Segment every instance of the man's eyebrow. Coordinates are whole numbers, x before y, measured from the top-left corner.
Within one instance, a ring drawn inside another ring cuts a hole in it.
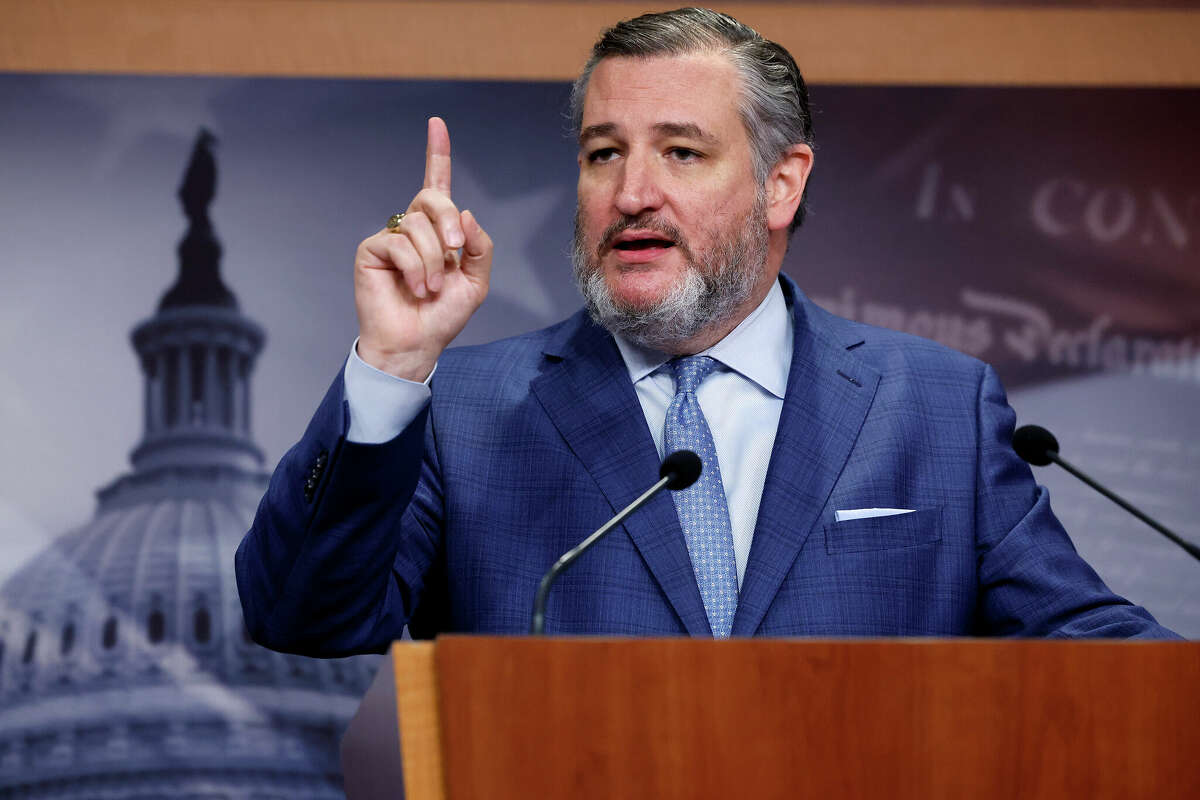
[[[578,139],[580,147],[589,140],[595,138],[610,136],[616,131],[617,127],[614,123],[604,123],[585,127],[580,132]]]
[[[696,139],[710,145],[718,143],[716,137],[701,129],[697,124],[689,122],[664,122],[654,125],[654,129],[661,135]]]

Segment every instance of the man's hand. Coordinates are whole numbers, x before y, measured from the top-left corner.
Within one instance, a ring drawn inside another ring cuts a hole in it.
[[[355,262],[355,301],[359,324],[358,356],[366,363],[395,376],[419,382],[426,380],[442,351],[462,329],[487,294],[494,243],[468,210],[460,212],[451,200],[451,167],[449,134],[442,118],[429,119],[424,185],[408,206],[396,233],[383,230],[364,240],[358,247]]]

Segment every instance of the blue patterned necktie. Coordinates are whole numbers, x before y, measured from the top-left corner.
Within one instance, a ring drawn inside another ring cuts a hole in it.
[[[709,356],[689,356],[669,362],[675,377],[676,393],[667,411],[665,423],[665,448],[668,453],[681,449],[692,450],[702,459],[703,469],[699,479],[690,487],[672,494],[710,626],[716,639],[730,636],[738,595],[736,567],[730,519],[714,442],[708,425],[698,403],[695,392],[701,381],[716,368],[717,362]]]

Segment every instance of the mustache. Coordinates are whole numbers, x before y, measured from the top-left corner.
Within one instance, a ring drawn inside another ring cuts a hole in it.
[[[602,256],[612,249],[615,244],[616,237],[628,230],[650,231],[664,239],[674,242],[683,252],[687,256],[691,255],[682,231],[672,223],[653,214],[648,213],[635,216],[625,216],[609,225],[602,234],[597,247],[597,256]]]

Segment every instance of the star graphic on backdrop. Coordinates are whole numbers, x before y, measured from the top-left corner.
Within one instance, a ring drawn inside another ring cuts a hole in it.
[[[490,294],[520,308],[538,320],[538,325],[548,325],[561,319],[569,309],[558,309],[545,283],[545,275],[559,268],[568,281],[570,273],[569,252],[571,230],[563,230],[561,239],[548,244],[537,241],[553,212],[565,203],[575,205],[574,185],[546,184],[531,192],[496,198],[474,175],[469,164],[457,160],[454,164],[453,187],[454,198],[463,209],[476,200],[489,207],[487,219],[479,219],[496,244]],[[541,263],[544,259],[557,257],[560,263]]]

